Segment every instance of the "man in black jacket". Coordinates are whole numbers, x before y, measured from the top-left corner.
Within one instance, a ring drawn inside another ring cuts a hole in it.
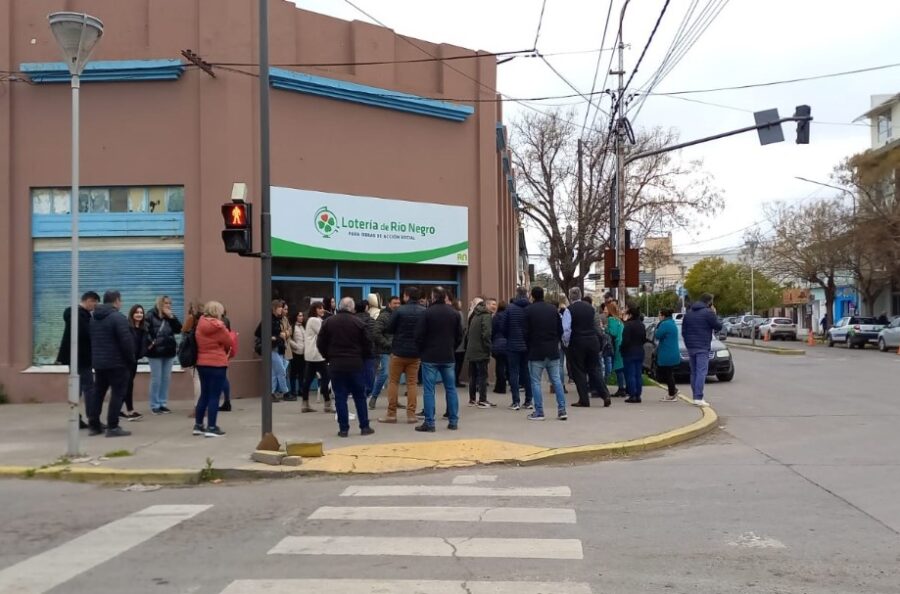
[[[393,336],[387,330],[393,312],[400,307],[400,298],[396,296],[391,296],[388,302],[388,306],[383,309],[376,320],[373,335],[375,352],[379,360],[379,367],[372,394],[369,403],[369,410],[375,410],[377,399],[387,382]]]
[[[127,318],[119,312],[121,305],[121,294],[117,291],[108,291],[104,294],[103,304],[95,308],[90,328],[92,362],[96,375],[96,380],[93,394],[87,406],[90,435],[98,435],[103,432],[100,416],[106,392],[110,389],[111,395],[107,417],[106,437],[126,436],[132,434],[118,426],[119,415],[127,388],[131,368],[135,360],[134,343]]]
[[[528,348],[529,371],[531,379],[534,410],[527,418],[534,421],[541,421],[545,420],[542,402],[541,383],[542,372],[546,370],[557,401],[558,420],[567,420],[566,403],[560,373],[560,351],[559,346],[562,336],[562,322],[556,307],[544,301],[544,289],[536,285],[531,291],[533,302],[525,311],[525,336]]]
[[[365,361],[372,357],[372,342],[365,324],[354,315],[355,305],[353,298],[345,297],[341,300],[337,313],[325,320],[316,342],[317,348],[328,363],[328,371],[335,397],[339,429],[338,436],[346,438],[349,434],[349,414],[347,401],[349,395],[353,398],[362,435],[370,435],[375,432],[370,426],[366,401],[366,380]]]
[[[579,399],[573,406],[590,407],[589,390],[594,397],[603,397],[604,406],[610,406],[611,399],[600,369],[601,346],[598,335],[597,316],[592,305],[582,300],[580,287],[572,287],[569,292],[570,304],[562,318],[563,334],[563,343],[568,349],[568,358],[571,363]]]
[[[424,389],[424,422],[415,428],[418,432],[435,432],[435,387],[439,377],[444,385],[449,430],[456,430],[458,426],[458,412],[459,406],[455,374],[455,350],[462,341],[462,329],[459,323],[459,316],[455,309],[446,303],[446,292],[441,288],[436,288],[432,293],[432,303],[420,318],[416,330],[416,344],[421,355]]]
[[[85,400],[85,407],[92,396],[94,388],[94,376],[92,368],[90,334],[89,325],[92,319],[92,314],[101,297],[95,292],[89,291],[82,295],[78,310],[78,354],[77,371],[79,375],[80,395]],[[56,363],[62,365],[71,365],[71,307],[64,309],[63,317],[65,325]],[[80,428],[85,429],[89,427],[79,415]]]
[[[507,360],[512,402],[509,408],[513,410],[520,410],[520,386],[524,387],[525,395],[524,409],[532,408],[533,393],[527,357],[528,346],[525,340],[525,323],[526,309],[529,305],[526,288],[519,286],[516,290],[516,295],[507,308],[504,323],[504,333],[507,338]]]
[[[378,421],[385,423],[397,423],[397,406],[400,378],[405,372],[407,385],[407,423],[413,424],[417,422],[416,412],[418,373],[421,361],[416,340],[416,330],[420,317],[425,313],[425,308],[419,304],[420,292],[416,287],[410,287],[406,291],[409,297],[408,303],[399,307],[392,315],[387,330],[393,337],[389,369],[388,408],[387,415]]]

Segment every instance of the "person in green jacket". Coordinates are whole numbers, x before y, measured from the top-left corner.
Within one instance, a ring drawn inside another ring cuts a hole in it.
[[[666,402],[677,401],[677,389],[674,378],[675,369],[681,362],[678,327],[672,318],[672,309],[661,309],[659,316],[660,321],[655,330],[655,337],[657,341],[656,356],[657,379],[667,382],[668,395],[661,400]]]
[[[492,323],[491,314],[488,310],[482,298],[478,297],[471,302],[466,337],[465,359],[469,365],[469,405],[484,408],[489,408],[496,405],[487,400],[487,386],[488,366],[491,356],[492,334]],[[476,389],[480,397],[476,403]]]
[[[607,306],[608,321],[607,324],[607,331],[612,339],[614,356],[613,363],[613,369],[615,372],[618,391],[610,396],[615,397],[626,397],[625,384],[624,363],[621,352],[621,346],[624,328],[624,324],[620,318],[617,304],[611,301]]]

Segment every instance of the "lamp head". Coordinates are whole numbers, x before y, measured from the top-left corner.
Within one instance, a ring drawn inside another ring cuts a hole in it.
[[[70,12],[56,12],[48,16],[50,27],[62,51],[65,61],[70,72],[73,76],[81,74],[103,33],[103,23],[97,18],[84,13]]]

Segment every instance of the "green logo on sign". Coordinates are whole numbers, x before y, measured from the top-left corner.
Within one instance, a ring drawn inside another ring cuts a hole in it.
[[[338,229],[336,216],[326,207],[322,207],[316,212],[315,219],[315,225],[316,229],[323,237],[328,238],[335,234]]]

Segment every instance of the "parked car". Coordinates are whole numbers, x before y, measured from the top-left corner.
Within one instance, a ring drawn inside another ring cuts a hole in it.
[[[723,321],[723,329],[725,332],[726,336],[732,336],[736,334],[737,326],[741,316],[732,316],[730,317],[726,317]]]
[[[750,338],[749,328],[754,320],[760,319],[760,317],[752,314],[748,314],[739,316],[732,329],[732,334],[739,337],[745,337]]]
[[[827,333],[827,342],[829,347],[833,347],[837,343],[845,343],[849,349],[855,347],[864,348],[867,343],[877,344],[880,332],[886,325],[879,324],[875,318],[869,317],[848,316],[840,319]]]
[[[759,337],[758,329],[759,325],[765,322],[769,318],[764,318],[757,316],[753,316],[753,317],[744,321],[741,326],[740,335],[741,337],[746,338]]]
[[[716,377],[720,382],[731,382],[734,376],[735,368],[730,351],[726,345],[714,337],[711,343],[708,375]],[[644,366],[652,378],[659,379],[656,361],[656,352],[657,342],[655,338],[655,330],[659,321],[647,327],[648,341],[645,345],[645,353]],[[689,381],[690,375],[690,365],[688,353],[681,334],[681,321],[675,321],[679,334],[679,347],[681,355],[681,361],[675,372],[676,381]]]
[[[897,348],[900,348],[900,316],[895,316],[891,321],[889,325],[879,332],[878,337],[878,347],[883,352]]]
[[[780,339],[797,341],[797,328],[795,323],[791,320],[787,318],[768,318],[757,327],[757,337],[765,337],[768,333],[770,340]]]

